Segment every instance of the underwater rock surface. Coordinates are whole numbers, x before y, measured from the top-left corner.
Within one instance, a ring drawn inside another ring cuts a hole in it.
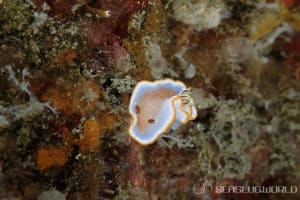
[[[177,0],[33,0],[0,0],[0,199],[56,199],[124,199],[282,199],[300,199],[300,14],[300,3],[296,0]],[[131,119],[128,108],[135,85],[141,81],[153,81],[167,79],[182,81],[188,88],[198,115],[194,120],[162,134],[153,144],[144,147],[130,138],[128,131]],[[239,192],[236,186],[266,188],[275,188],[275,192]],[[282,186],[279,191],[274,186]]]

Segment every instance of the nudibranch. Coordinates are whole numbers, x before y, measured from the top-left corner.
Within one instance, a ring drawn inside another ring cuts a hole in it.
[[[194,105],[189,89],[180,81],[176,81],[169,79],[165,79],[152,82],[148,81],[140,81],[134,88],[130,101],[129,108],[129,112],[132,118],[132,120],[129,129],[129,135],[140,144],[147,145],[152,143],[162,134],[170,129],[176,129],[180,124],[184,124],[191,120],[195,119],[197,116],[197,111]]]

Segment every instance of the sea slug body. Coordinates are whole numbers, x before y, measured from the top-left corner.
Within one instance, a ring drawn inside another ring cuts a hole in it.
[[[195,119],[197,116],[197,111],[189,94],[189,89],[182,82],[169,79],[165,79],[152,82],[146,81],[142,81],[137,84],[132,94],[129,105],[129,112],[132,118],[131,124],[129,128],[129,135],[140,144],[147,145],[153,143],[162,134],[171,128],[176,129],[180,124],[184,124],[191,120]]]

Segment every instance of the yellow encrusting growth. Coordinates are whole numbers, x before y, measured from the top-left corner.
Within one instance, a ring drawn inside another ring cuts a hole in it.
[[[64,147],[60,147],[48,146],[50,147],[40,148],[38,149],[37,154],[37,168],[41,171],[42,171],[51,167],[60,167],[62,166],[68,161],[69,153]]]
[[[52,106],[68,116],[75,114],[80,114],[82,115],[87,114],[93,111],[96,104],[99,100],[101,92],[99,87],[91,80],[82,79],[77,83],[75,84],[73,88],[66,89],[61,87],[52,87],[46,90],[46,91],[41,98],[43,101],[50,102]]]
[[[256,21],[252,28],[251,29],[253,30],[250,30],[250,38],[255,41],[256,41],[272,32],[275,28],[279,26],[283,21],[283,19],[275,13],[269,13],[260,17],[260,19]]]
[[[98,147],[100,143],[101,129],[99,122],[95,119],[89,119],[84,123],[83,128],[83,130],[82,137],[78,140],[76,142],[79,147],[82,151],[95,151],[97,147]]]
[[[276,28],[285,23],[291,24],[290,25],[294,28],[300,31],[300,12],[294,11],[288,8],[284,3],[280,3],[278,11],[267,12],[259,17],[254,19],[253,21],[254,21],[250,28],[250,37],[253,41],[257,41],[273,32]]]
[[[300,30],[300,12],[298,11],[292,11],[290,10],[282,3],[280,7],[280,14],[286,21],[292,25],[295,29]]]

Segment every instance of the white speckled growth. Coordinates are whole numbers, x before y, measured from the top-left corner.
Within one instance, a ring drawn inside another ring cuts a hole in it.
[[[192,104],[183,104],[183,99],[178,95],[183,91],[187,89],[183,83],[179,81],[174,81],[170,79],[166,79],[164,80],[151,82],[147,81],[142,81],[137,84],[130,99],[129,110],[132,117],[132,121],[129,130],[129,135],[139,143],[145,145],[153,143],[159,136],[170,128],[176,129],[181,123],[186,123],[197,116],[197,112],[195,108]]]

